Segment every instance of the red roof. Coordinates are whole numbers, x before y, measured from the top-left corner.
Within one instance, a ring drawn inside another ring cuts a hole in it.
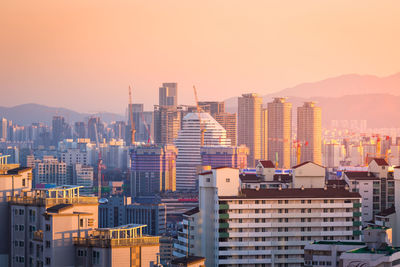
[[[259,161],[262,165],[264,168],[275,168],[275,167],[274,163],[270,160],[263,160]]]
[[[367,171],[347,171],[343,173],[350,179],[353,180],[376,180],[380,178],[375,177],[374,174]]]
[[[375,158],[372,160],[376,162],[378,166],[389,166],[389,165],[386,161],[385,159],[381,158]]]
[[[294,166],[293,165],[292,169],[295,169],[304,165],[311,163],[321,167],[325,168],[325,167],[311,161],[306,161],[302,163]]]

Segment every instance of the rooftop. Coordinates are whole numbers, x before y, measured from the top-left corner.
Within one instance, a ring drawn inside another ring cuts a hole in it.
[[[269,198],[273,199],[290,198],[307,198],[305,199],[314,198],[362,198],[358,192],[351,192],[345,189],[341,188],[333,188],[327,187],[329,188],[303,188],[305,189],[297,188],[273,189],[242,189],[241,195],[237,196],[221,196],[220,199],[249,198],[257,199],[258,198]]]
[[[376,162],[378,166],[389,166],[389,164],[387,163],[385,159],[381,158],[374,158],[371,160]]]
[[[260,162],[264,168],[275,168],[275,166],[271,160],[261,160]]]
[[[300,167],[311,163],[312,164],[319,166],[323,168],[326,168],[323,166],[318,164],[311,161],[306,161],[304,162],[299,164],[292,167],[292,169],[295,169]]]
[[[192,264],[200,261],[204,261],[205,259],[204,257],[192,256],[187,256],[189,257],[184,257],[173,259],[171,262],[171,264]]]
[[[377,180],[380,179],[376,177],[371,173],[367,171],[345,171],[344,174],[351,180]]]
[[[381,254],[386,256],[390,256],[395,253],[400,252],[400,248],[399,247],[395,247],[387,246],[386,248],[374,249],[370,249],[367,247],[360,248],[351,250],[346,253],[368,254]]]
[[[187,211],[184,213],[183,214],[183,215],[190,216],[199,212],[199,207],[197,207],[192,209],[191,209]]]
[[[352,246],[356,245],[365,246],[365,242],[349,241],[315,241],[311,244],[324,245],[347,245]]]
[[[394,214],[396,211],[394,206],[391,207],[382,211],[377,214],[376,215],[376,216],[380,216],[384,217]]]

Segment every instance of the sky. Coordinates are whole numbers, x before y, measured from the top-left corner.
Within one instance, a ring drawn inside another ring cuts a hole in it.
[[[158,103],[158,87],[164,82],[178,82],[178,104],[194,104],[193,85],[197,86],[199,100],[222,100],[248,92],[267,94],[305,82],[311,82],[339,75],[353,73],[386,76],[400,71],[400,1],[338,0],[268,1],[204,0],[200,1],[182,0],[111,0],[31,0],[0,1],[0,106],[12,106],[25,103],[35,103],[69,108],[83,112],[95,112],[106,111],[123,113],[128,103],[128,85],[133,85],[133,103],[145,103],[146,110],[152,110],[152,106]]]

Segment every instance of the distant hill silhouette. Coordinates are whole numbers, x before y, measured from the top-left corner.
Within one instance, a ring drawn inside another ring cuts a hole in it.
[[[78,121],[87,121],[87,118],[93,115],[95,116],[99,116],[103,122],[107,122],[108,123],[112,121],[124,120],[123,116],[119,114],[107,113],[108,112],[102,113],[93,114],[85,113],[81,113],[71,110],[64,108],[52,107],[36,104],[31,103],[29,104],[18,105],[13,107],[0,107],[0,117],[4,117],[16,124],[23,125],[29,125],[34,122],[42,122],[51,125],[52,117],[56,115],[64,116],[67,121],[71,123]]]
[[[369,128],[386,127],[400,127],[400,73],[385,77],[380,77],[369,75],[363,75],[349,74],[327,79],[317,82],[300,84],[294,87],[288,88],[275,93],[263,96],[264,105],[269,102],[276,96],[284,96],[288,97],[288,101],[293,103],[293,115],[295,115],[297,107],[301,105],[305,101],[316,101],[323,111],[322,118],[322,122],[324,126],[330,125],[331,120],[357,120],[366,119]],[[230,98],[225,101],[227,111],[232,112],[237,112],[237,97]]]

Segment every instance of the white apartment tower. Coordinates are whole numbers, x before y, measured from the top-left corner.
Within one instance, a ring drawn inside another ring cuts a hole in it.
[[[205,129],[204,136],[204,146],[212,147],[213,146],[219,146],[226,147],[231,145],[230,140],[226,136],[226,130],[208,113],[189,113],[184,117],[182,129],[179,132],[178,137],[175,141],[175,145],[178,149],[178,153],[176,163],[176,190],[195,190],[197,187],[197,171],[199,167],[201,167],[202,162],[200,150],[201,150],[201,129]]]
[[[179,242],[176,246],[175,256],[195,255],[206,258],[206,266],[304,266],[304,247],[312,241],[325,240],[360,240],[360,206],[361,198],[359,193],[351,192],[345,188],[329,188],[325,186],[324,168],[314,163],[306,163],[297,167],[293,183],[290,188],[263,189],[258,187],[249,189],[240,187],[239,170],[228,168],[220,168],[202,173],[199,179],[199,210],[186,215],[187,227],[187,235],[179,235]],[[191,217],[196,218],[192,223]]]

